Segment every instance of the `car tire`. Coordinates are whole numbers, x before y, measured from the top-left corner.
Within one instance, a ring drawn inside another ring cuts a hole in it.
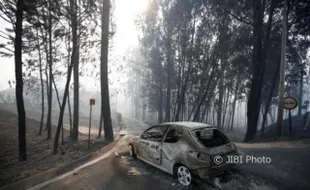
[[[190,170],[185,166],[183,165],[181,165],[177,167],[176,172],[176,176],[178,180],[178,182],[182,185],[186,187],[190,186],[192,183],[192,174]]]
[[[129,144],[128,149],[129,147],[129,156],[133,158],[136,158],[136,156],[134,148],[132,144]]]

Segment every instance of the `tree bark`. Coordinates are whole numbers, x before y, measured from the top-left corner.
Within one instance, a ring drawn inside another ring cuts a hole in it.
[[[240,79],[241,79],[240,75],[238,75],[236,83],[235,91],[234,92],[234,96],[232,115],[232,119],[230,129],[230,131],[233,131],[234,121],[235,114],[236,104],[239,94],[238,92],[239,92]]]
[[[53,147],[53,154],[57,154],[60,133],[63,123],[63,118],[67,100],[68,100],[69,94],[69,89],[71,78],[73,68],[78,60],[78,50],[77,31],[77,23],[76,4],[76,0],[70,0],[70,12],[72,24],[72,40],[73,44],[71,58],[71,63],[68,67],[67,81],[66,84],[62,103],[59,115],[59,117]]]
[[[157,102],[158,100],[157,104],[158,102],[158,109],[157,107],[158,113],[158,123],[162,123],[163,121],[163,106],[162,104],[163,100],[163,96],[162,85],[161,81],[159,81],[159,90],[158,88],[159,92],[159,96]],[[158,79],[160,80],[162,79]]]
[[[70,129],[70,133],[69,135],[71,139],[72,137],[72,124],[73,126],[72,119],[71,105],[70,100],[70,84],[69,82],[68,92],[68,96],[67,100],[68,104],[69,118]],[[67,59],[68,64],[68,68],[67,73],[72,72],[72,67],[70,71],[70,64],[71,66],[70,62],[71,48],[70,43],[71,45],[71,37],[70,32],[71,32],[69,28],[68,33],[68,44],[67,48],[68,52],[68,61]],[[71,82],[71,77],[70,80]],[[70,22],[69,23],[70,25]]]
[[[178,104],[177,109],[175,120],[178,121],[181,119],[179,117],[181,109],[183,108],[185,99],[185,95],[187,88],[190,74],[192,70],[192,62],[193,52],[194,36],[196,29],[195,31],[196,21],[196,9],[193,16],[194,21],[193,24],[193,26],[191,40],[191,50],[189,59],[188,64],[188,69],[185,80],[184,85],[182,87],[180,97],[178,100]],[[185,46],[184,49],[183,51],[185,51]],[[184,52],[183,52],[184,54],[186,53]],[[185,45],[185,43],[183,44]],[[184,59],[183,61],[185,61]],[[183,118],[183,115],[182,116]]]
[[[263,61],[262,45],[263,29],[263,8],[261,0],[255,0],[253,4],[253,13],[254,11],[253,18],[254,18],[253,37],[254,42],[253,45],[253,57],[252,55],[253,64],[251,84],[250,91],[247,104],[247,116],[248,120],[247,125],[247,130],[244,139],[245,142],[248,142],[254,140],[256,135],[258,119],[259,115],[261,100],[261,93],[262,83],[264,71],[264,67],[265,65]]]
[[[193,119],[193,121],[197,121],[196,120],[198,117],[200,111],[200,107],[201,107],[203,103],[206,98],[207,95],[209,91],[208,92],[209,87],[210,89],[211,81],[214,80],[214,75],[217,65],[217,63],[213,63],[215,64],[213,65],[210,77],[208,81],[206,89],[201,99],[200,100],[198,106],[197,104],[197,109]]]
[[[103,0],[103,6],[101,14],[102,16],[102,31],[101,35],[102,39],[101,44],[101,84],[102,102],[102,106],[104,125],[105,140],[108,142],[113,142],[114,140],[114,135],[111,120],[110,106],[109,95],[108,74],[108,60],[109,38],[109,29],[110,7],[110,1],[108,0]]]
[[[68,70],[69,70],[67,77],[67,81],[66,83],[64,95],[62,103],[60,110],[58,123],[55,136],[53,148],[53,154],[57,154],[59,139],[61,129],[63,125],[63,118],[65,109],[68,96],[69,92],[69,86],[72,73],[72,69],[73,65],[74,64],[76,60],[75,60],[77,56],[73,54],[77,53],[76,48],[76,44],[73,43],[73,47],[71,63]],[[74,0],[70,0],[71,3]],[[75,34],[72,35],[75,36]],[[73,29],[72,31],[74,31]]]
[[[59,111],[61,109],[61,105],[59,95],[56,84],[54,78],[53,74],[52,76],[52,81],[56,94],[57,101],[59,106]],[[61,128],[62,136],[62,141],[61,141],[63,145],[64,143],[64,134],[63,123]]]
[[[99,128],[98,134],[98,138],[101,138],[102,129],[103,125],[103,113],[102,112],[103,108],[101,104],[100,118],[99,126],[98,130]]]
[[[69,129],[70,127],[70,132],[69,136],[72,137],[72,114],[71,110],[70,97],[70,86],[69,84],[68,95],[68,99],[67,97],[68,104],[69,118],[69,122],[70,126]]]
[[[265,124],[267,117],[268,112],[269,112],[270,105],[273,95],[276,84],[278,79],[280,67],[280,56],[279,59],[277,62],[276,71],[274,75],[273,82],[272,80],[272,85],[269,92],[266,107],[265,105],[265,109],[263,115],[262,123],[261,127],[262,129],[261,128],[261,133],[263,136],[265,129]]]
[[[230,93],[230,89],[228,86],[227,91],[226,95],[227,95],[224,102],[225,102],[225,106],[223,115],[222,122],[223,128],[225,125],[225,121],[227,114],[226,116],[227,112],[228,105]]]
[[[48,75],[49,56],[48,49],[48,42],[47,37],[48,35],[45,29],[44,33],[42,29],[41,30],[42,35],[44,35],[43,37],[44,43],[44,47],[46,58],[45,72],[46,84],[45,89],[46,87],[46,92],[48,108],[49,108],[49,94],[50,96],[49,87],[50,83]],[[43,12],[44,19],[44,23],[47,24],[45,13]],[[46,120],[45,132],[48,128],[48,125]],[[49,112],[47,110],[47,114],[46,118],[48,118],[48,116]]]
[[[22,34],[23,10],[24,6],[23,4],[23,0],[18,0],[17,3],[16,19],[15,32],[15,39],[14,44],[15,52],[14,50],[15,64],[15,75],[16,85],[15,90],[16,100],[18,115],[18,129],[19,151],[19,161],[23,161],[27,160],[26,145],[26,120],[25,122],[26,115],[24,107],[23,92],[23,81],[22,60]]]
[[[44,92],[44,87],[43,74],[42,63],[41,48],[40,44],[38,30],[37,32],[38,49],[39,59],[39,66],[40,74],[41,90],[41,115],[40,122],[39,135],[43,134],[42,133],[43,126],[44,120],[44,95],[45,97]]]
[[[52,86],[52,74],[53,76],[52,69],[53,58],[52,55],[52,31],[51,33],[52,27],[52,23],[51,6],[51,0],[48,1],[49,11],[48,17],[49,19],[48,23],[49,23],[48,27],[49,45],[49,79],[50,83],[49,88],[48,105],[49,104],[48,108],[47,125],[48,134],[47,135],[47,139],[51,139],[51,130],[52,124],[51,120],[52,108],[52,93],[53,95]]]
[[[171,102],[171,93],[172,73],[173,65],[171,57],[171,40],[172,30],[172,26],[170,22],[168,22],[167,25],[167,61],[167,97],[165,113],[166,113],[165,117],[165,121],[167,122],[171,120],[170,112]]]
[[[72,33],[72,37],[73,45],[72,54],[71,63],[73,63],[74,86],[73,109],[73,121],[72,140],[74,141],[78,141],[79,131],[79,38],[77,33],[78,29],[77,12],[78,7],[77,6],[77,1],[75,0],[70,0],[71,13]],[[74,62],[72,62],[73,59]],[[75,57],[72,56],[74,55]]]
[[[217,128],[220,129],[222,128],[222,122],[221,124],[222,118],[222,112],[223,96],[224,98],[223,93],[224,93],[223,78],[223,73],[224,73],[222,60],[221,59],[220,68],[221,68],[220,71],[219,88],[219,97],[218,102],[217,119]]]

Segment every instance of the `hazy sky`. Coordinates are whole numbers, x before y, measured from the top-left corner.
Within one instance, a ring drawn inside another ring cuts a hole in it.
[[[127,49],[136,45],[137,45],[137,32],[136,27],[134,23],[136,16],[139,12],[144,10],[147,6],[149,0],[115,0],[115,8],[114,17],[116,24],[116,33],[114,39],[114,43],[115,41],[113,52],[114,56],[124,56]],[[0,57],[0,91],[9,87],[8,80],[12,80],[15,78],[14,71],[15,67],[14,66],[14,58],[6,58]],[[4,31],[4,29],[12,26],[0,18],[0,31]],[[88,81],[93,79],[85,78],[86,79],[81,78],[81,82]],[[0,37],[0,43],[3,42],[3,38]],[[113,57],[110,58],[113,59]]]

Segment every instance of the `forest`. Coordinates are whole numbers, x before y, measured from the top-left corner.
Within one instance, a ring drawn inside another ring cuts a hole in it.
[[[125,58],[132,71],[127,85],[134,105],[133,112],[141,112],[141,120],[146,120],[146,111],[154,114],[159,124],[165,121],[183,121],[187,120],[210,123],[222,130],[234,131],[237,103],[246,102],[246,118],[247,128],[244,141],[248,142],[254,140],[259,128],[263,132],[271,119],[272,105],[277,105],[278,95],[284,0],[221,0],[150,0],[147,9],[137,17],[136,26],[139,31],[139,46],[128,52]],[[88,74],[100,81],[101,87],[101,110],[99,128],[99,138],[103,127],[106,141],[113,141],[113,130],[111,122],[109,87],[109,59],[110,43],[116,31],[112,13],[114,1],[78,0],[6,0],[0,2],[0,17],[13,26],[0,32],[0,37],[9,41],[0,45],[0,55],[6,57],[15,57],[15,80],[9,83],[15,85],[18,114],[20,160],[26,160],[26,133],[23,84],[31,84],[33,75],[40,79],[39,93],[42,109],[41,123],[37,133],[42,136],[45,131],[47,139],[51,139],[51,121],[52,107],[57,106],[60,111],[54,142],[53,154],[57,153],[65,109],[70,111],[70,139],[78,142],[79,130],[79,102],[80,76]],[[287,37],[285,75],[285,95],[297,97],[300,102],[304,102],[305,88],[309,73],[310,9],[310,0],[289,0],[287,7]],[[55,79],[58,75],[66,78],[63,94],[58,94]],[[69,93],[73,90],[73,102],[70,102]],[[298,106],[298,115],[302,114],[301,106]],[[56,94],[57,103],[52,101]],[[47,101],[47,111],[43,104]],[[44,122],[44,114],[48,119]]]
[[[234,120],[238,111],[236,107],[238,102],[245,102],[247,129],[244,142],[253,141],[259,128],[263,133],[268,120],[274,122],[276,117],[273,113],[277,108],[270,109],[272,105],[278,105],[279,74],[281,57],[281,47],[284,1],[274,0],[262,0],[247,1],[243,0],[223,1],[210,0],[200,1],[189,1],[185,0],[169,1],[161,1],[151,1],[148,10],[137,18],[137,25],[141,33],[139,47],[133,51],[134,55],[130,58],[137,77],[132,77],[132,84],[140,84],[135,91],[141,91],[134,99],[144,109],[149,108],[157,113],[158,123],[165,121],[176,121],[189,120],[210,123],[221,129],[229,131],[233,130]],[[293,1],[288,1],[287,10],[287,37],[285,75],[285,96],[295,96],[300,103],[297,114],[302,115],[302,105],[307,104],[305,97],[309,72],[309,27],[306,23],[309,18],[309,1]],[[257,122],[261,117],[261,122]]]

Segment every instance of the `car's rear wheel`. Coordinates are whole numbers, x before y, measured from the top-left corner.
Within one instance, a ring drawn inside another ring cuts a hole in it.
[[[132,157],[136,157],[135,151],[133,145],[131,144],[130,143],[128,149],[129,147],[129,155]]]
[[[178,182],[184,186],[188,186],[191,185],[192,181],[192,175],[189,169],[186,167],[182,165],[178,167],[176,173],[178,181]]]

